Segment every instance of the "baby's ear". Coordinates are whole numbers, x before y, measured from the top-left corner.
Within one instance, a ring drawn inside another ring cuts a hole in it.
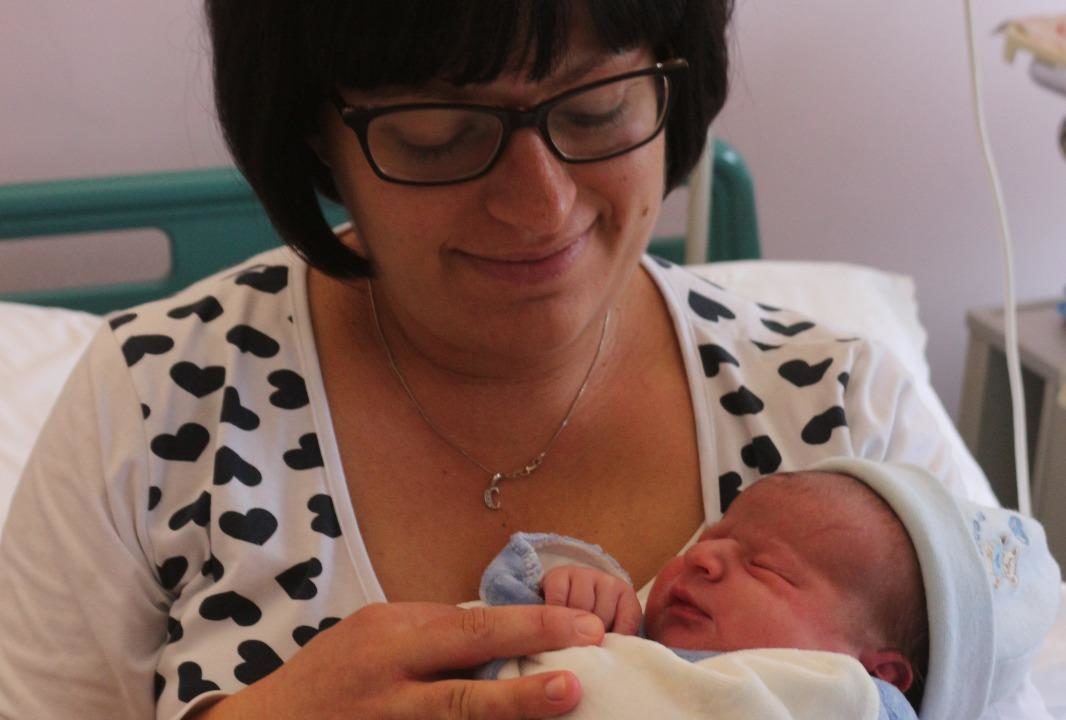
[[[874,651],[863,651],[858,658],[870,675],[894,686],[905,694],[914,683],[914,672],[910,661],[900,652],[896,650],[878,650]]]

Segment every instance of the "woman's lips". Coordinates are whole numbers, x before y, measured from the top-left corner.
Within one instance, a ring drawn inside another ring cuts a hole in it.
[[[587,241],[588,233],[584,233],[573,241],[559,249],[535,257],[516,259],[498,259],[475,255],[459,251],[459,255],[477,271],[494,279],[521,285],[537,284],[561,276],[575,264]]]

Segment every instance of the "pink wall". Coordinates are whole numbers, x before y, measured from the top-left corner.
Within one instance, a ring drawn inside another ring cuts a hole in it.
[[[733,141],[748,159],[757,186],[765,256],[777,258],[833,258],[911,274],[916,280],[923,320],[928,330],[932,379],[946,406],[955,413],[962,381],[966,336],[964,317],[967,307],[1001,304],[1001,256],[991,191],[982,163],[972,110],[966,61],[963,2],[820,0],[798,3],[769,0],[740,0],[736,19],[737,51],[733,94],[719,125],[719,133]],[[1014,236],[1019,299],[1059,296],[1066,281],[1066,162],[1055,142],[1066,111],[1066,98],[1036,86],[1028,77],[1028,56],[1019,56],[1012,67],[1002,59],[1002,38],[992,32],[1004,19],[1066,11],[1063,0],[974,0],[979,40],[978,53],[986,88],[985,107]]]
[[[964,50],[962,2],[842,0],[738,0],[734,93],[718,128],[746,156],[756,180],[765,254],[774,258],[823,258],[867,264],[915,276],[927,328],[934,383],[949,409],[956,408],[965,352],[964,309],[1000,302],[1000,258],[989,186],[984,176],[971,114]],[[89,4],[60,0],[4,0],[0,54],[0,183],[219,165],[228,161],[213,116],[199,0],[97,0]],[[1066,281],[1066,163],[1052,142],[1066,111],[1066,98],[1035,87],[1026,74],[1026,59],[1006,66],[994,28],[1006,17],[1063,11],[1062,0],[977,0],[981,61],[987,84],[987,110],[1014,230],[1021,298],[1056,295]],[[0,253],[0,289],[23,287],[31,275],[27,250]],[[673,199],[663,224],[678,228],[680,203]],[[70,277],[86,263],[76,260],[70,267],[49,263],[55,273]],[[102,262],[114,273],[116,262]]]

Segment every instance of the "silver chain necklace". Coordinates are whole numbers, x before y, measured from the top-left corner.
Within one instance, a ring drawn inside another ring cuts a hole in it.
[[[484,505],[491,510],[499,510],[501,506],[499,483],[504,480],[521,478],[530,476],[539,468],[558,437],[569,422],[579,401],[587,387],[604,345],[610,317],[610,309],[606,314],[596,351],[582,382],[569,406],[566,414],[541,452],[522,468],[507,473],[491,470],[450,439],[436,426],[415,396],[397,365],[391,349],[383,333],[374,296],[373,283],[368,280],[369,295],[375,328],[378,338],[382,345],[390,368],[425,423],[439,438],[473,464],[490,476],[489,484],[483,494]]]

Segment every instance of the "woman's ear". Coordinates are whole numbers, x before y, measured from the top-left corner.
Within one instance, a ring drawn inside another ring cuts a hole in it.
[[[858,659],[870,675],[894,686],[905,694],[911,687],[914,681],[914,672],[911,662],[900,652],[896,650],[877,650],[861,652]]]

